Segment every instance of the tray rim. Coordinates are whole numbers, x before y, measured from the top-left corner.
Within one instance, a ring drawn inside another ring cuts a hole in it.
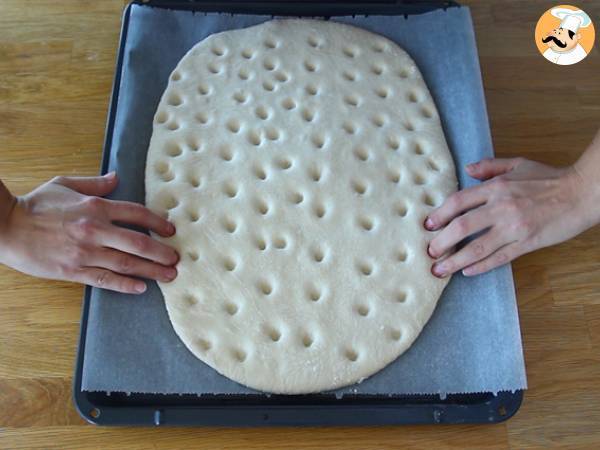
[[[520,409],[524,395],[523,389],[510,392],[455,394],[449,395],[443,400],[437,395],[409,395],[394,397],[371,395],[347,396],[332,403],[323,403],[320,395],[294,396],[264,396],[262,404],[247,405],[248,394],[236,404],[236,396],[214,396],[209,404],[185,405],[160,404],[161,400],[176,396],[182,398],[195,397],[206,402],[207,397],[195,395],[135,394],[125,396],[130,400],[118,406],[110,405],[110,401],[122,396],[118,392],[107,404],[97,399],[109,399],[110,394],[82,390],[83,365],[92,287],[86,286],[84,292],[72,394],[74,406],[81,417],[91,424],[110,426],[320,426],[347,425],[466,424],[499,423],[508,420]],[[132,5],[140,5],[176,9],[196,9],[200,6],[211,6],[202,12],[222,12],[230,8],[240,7],[247,8],[257,4],[267,7],[276,7],[274,3],[263,0],[254,2],[198,1],[132,0],[124,10],[123,15],[102,154],[100,175],[107,172],[112,143],[123,65],[123,57]],[[334,1],[326,3],[294,2],[287,4],[303,7],[325,7],[335,4],[373,8],[373,3]],[[437,8],[460,7],[455,1],[423,1],[427,8],[437,5]],[[379,2],[390,13],[401,4],[406,5],[406,1]],[[297,403],[288,401],[300,397],[315,400]],[[147,404],[147,396],[157,400],[157,404]],[[412,0],[407,0],[414,7]]]

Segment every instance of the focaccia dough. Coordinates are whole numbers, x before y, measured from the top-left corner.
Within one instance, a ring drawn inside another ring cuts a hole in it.
[[[383,368],[409,348],[427,322],[448,280],[433,277],[425,247],[432,236],[422,225],[427,213],[457,188],[454,167],[433,100],[414,62],[400,47],[385,38],[351,26],[316,20],[274,20],[257,26],[211,35],[191,49],[174,69],[156,112],[146,166],[146,198],[148,207],[175,222],[177,234],[162,241],[179,250],[178,276],[172,283],[159,283],[174,330],[193,354],[225,376],[254,389],[280,393],[302,393],[327,390],[358,382]]]

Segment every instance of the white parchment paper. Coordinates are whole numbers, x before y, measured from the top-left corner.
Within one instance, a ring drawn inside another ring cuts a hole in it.
[[[336,394],[396,394],[490,392],[525,389],[526,381],[514,287],[511,271],[508,265],[483,275],[471,278],[455,275],[446,289],[431,320],[411,349],[386,368],[360,384],[338,390]],[[88,391],[163,393],[250,393],[254,391],[225,378],[193,356],[177,337],[169,321],[160,290],[154,282],[148,282],[149,290],[142,296],[132,296],[96,289],[92,291],[84,359],[82,389]],[[111,197],[144,203],[144,173],[146,154],[152,130],[153,115],[170,73],[182,56],[196,43],[212,33],[257,24],[271,18],[266,16],[192,13],[133,5],[127,34],[116,120],[110,155],[109,170],[117,170],[121,182]],[[392,39],[405,49],[417,63],[437,104],[449,145],[455,159],[461,188],[476,183],[463,172],[464,165],[493,154],[472,23],[468,9],[455,7],[419,15],[399,16],[338,17],[331,19],[359,26]]]

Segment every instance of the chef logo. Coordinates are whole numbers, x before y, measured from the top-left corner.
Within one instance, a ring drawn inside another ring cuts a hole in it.
[[[546,59],[555,64],[562,65],[569,65],[574,64],[584,59],[593,47],[595,35],[594,27],[589,16],[582,10],[576,7],[568,5],[560,5],[546,11],[538,21],[535,31],[535,41],[539,51]]]

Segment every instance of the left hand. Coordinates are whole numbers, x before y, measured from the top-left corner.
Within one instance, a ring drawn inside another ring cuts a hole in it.
[[[430,231],[442,229],[429,244],[428,252],[432,258],[440,258],[432,267],[432,273],[441,278],[460,270],[467,276],[483,273],[508,262],[525,253],[569,239],[586,229],[589,225],[586,216],[595,205],[586,204],[585,187],[574,167],[556,168],[522,158],[506,159],[487,159],[467,166],[467,172],[471,177],[484,181],[482,184],[454,193],[438,208],[429,215],[424,225]],[[479,231],[483,233],[455,253],[451,254],[456,244]]]
[[[141,232],[124,228],[118,224],[136,225],[152,231],[164,237],[172,236],[175,232],[174,226],[142,205],[135,203],[101,198],[116,189],[118,181],[116,174],[112,173],[99,177],[57,177],[24,196],[6,203],[11,206],[8,216],[0,226],[0,262],[28,274],[45,278],[73,281],[125,293],[140,294],[146,290],[146,283],[138,277],[170,282],[177,276],[176,264],[179,257],[174,249]]]

